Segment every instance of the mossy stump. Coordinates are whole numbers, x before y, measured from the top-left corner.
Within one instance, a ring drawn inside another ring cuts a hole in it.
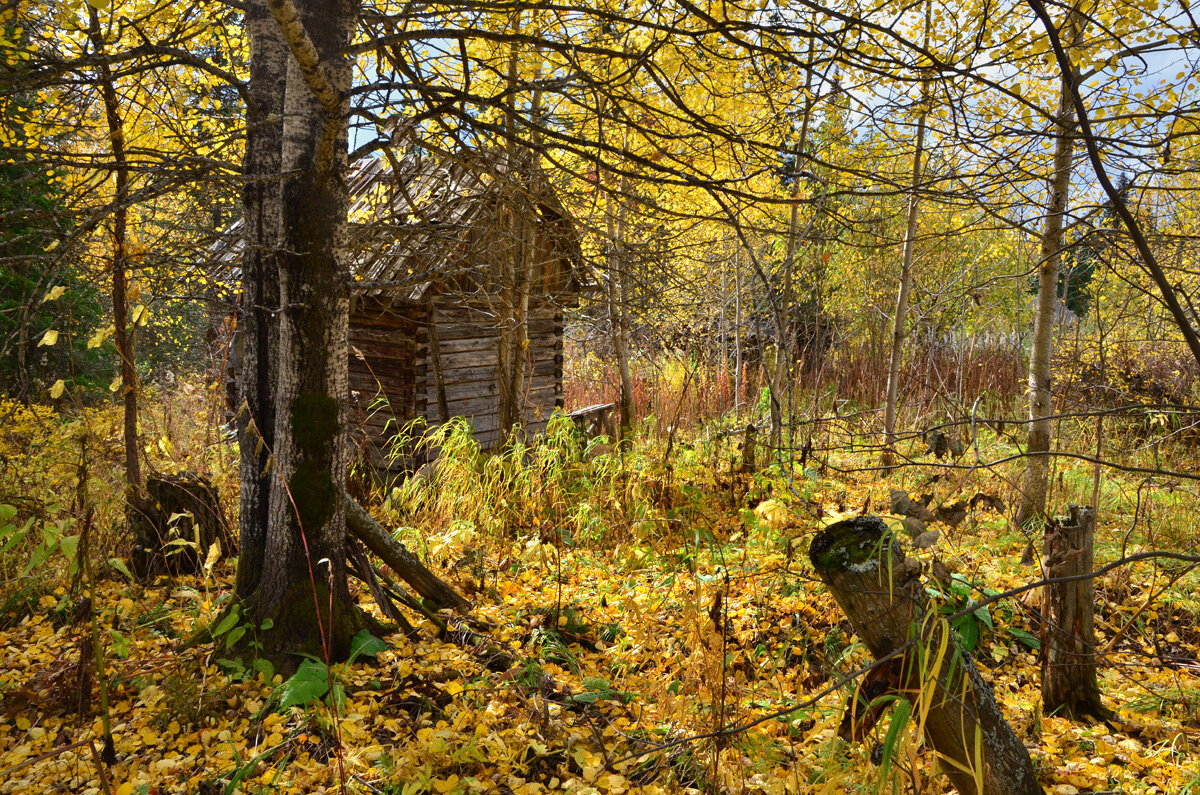
[[[914,702],[914,716],[928,708],[922,727],[926,740],[942,760],[942,766],[960,795],[1043,795],[1029,753],[1000,713],[991,687],[980,676],[971,658],[962,650],[947,623],[927,614],[919,561],[904,557],[883,519],[871,516],[839,521],[820,532],[812,542],[809,554],[815,570],[874,657],[880,660],[899,651],[903,658],[901,687],[905,696]],[[932,699],[932,703],[920,704],[922,698]]]

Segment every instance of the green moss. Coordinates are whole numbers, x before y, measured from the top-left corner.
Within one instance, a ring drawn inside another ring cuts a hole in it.
[[[338,491],[329,473],[327,463],[304,461],[296,470],[288,482],[290,492],[295,503],[297,516],[301,527],[310,532],[315,532],[325,525],[333,514],[338,496]]]
[[[336,400],[327,394],[319,393],[302,393],[293,401],[290,414],[293,437],[296,446],[304,456],[315,456],[319,451],[327,455],[332,453],[334,439],[338,431],[338,406]]]
[[[880,517],[868,516],[839,521],[825,528],[813,541],[809,553],[810,559],[817,571],[832,572],[879,560],[881,551],[890,539],[890,530]]]
[[[340,599],[333,599],[334,614],[331,618],[327,610],[330,600],[329,586],[318,578],[316,584],[317,595],[314,599],[312,583],[305,574],[291,583],[271,616],[273,624],[270,628],[257,634],[264,655],[276,663],[277,670],[287,673],[293,671],[299,655],[308,655],[323,659],[325,652],[319,628],[323,626],[326,632],[332,635],[331,655],[334,660],[344,660],[348,656],[352,637],[363,625],[363,615],[354,604],[345,603]],[[317,617],[317,603],[321,605],[321,621]]]
[[[340,491],[330,475],[335,440],[338,429],[338,405],[332,397],[319,393],[303,393],[295,399],[291,408],[291,426],[299,462],[289,482],[289,489],[296,506],[297,518],[302,528],[314,533],[325,525],[333,514]]]

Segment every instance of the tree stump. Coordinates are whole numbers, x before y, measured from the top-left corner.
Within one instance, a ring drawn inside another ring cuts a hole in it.
[[[905,558],[884,522],[879,517],[858,517],[832,524],[815,537],[809,552],[814,568],[876,660],[902,651],[901,689],[914,704],[913,715],[926,714],[922,726],[926,740],[943,761],[949,779],[962,795],[1043,795],[1028,752],[1001,715],[990,686],[982,678],[945,621],[926,616],[926,598],[917,560]]]
[[[151,579],[160,575],[176,576],[198,572],[213,543],[219,542],[222,553],[228,553],[235,545],[230,526],[223,513],[216,490],[205,477],[192,473],[182,473],[178,475],[158,475],[147,478],[144,497],[136,499],[131,528],[134,542],[130,562],[133,573],[141,579]]]
[[[1044,715],[1058,714],[1074,719],[1087,716],[1106,721],[1113,715],[1102,703],[1098,684],[1094,624],[1095,610],[1094,581],[1089,575],[1077,580],[1052,583],[1046,586],[1042,640],[1042,694]],[[1044,557],[1047,577],[1051,579],[1092,574],[1094,570],[1094,513],[1091,507],[1071,505],[1067,515],[1050,522],[1044,535]]]
[[[742,449],[742,458],[741,467],[743,473],[752,474],[756,471],[757,465],[757,445],[758,427],[752,422],[746,426]]]

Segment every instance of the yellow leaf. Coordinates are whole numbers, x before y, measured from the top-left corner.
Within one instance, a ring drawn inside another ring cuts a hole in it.
[[[46,331],[42,338],[38,343],[38,347],[45,346],[52,346],[56,344],[58,337],[58,331],[54,329],[51,329]]]
[[[61,297],[67,288],[65,285],[57,285],[50,290],[42,299],[42,303],[55,300]]]
[[[43,250],[48,253],[52,252],[59,246],[60,242],[59,240],[54,240]]]
[[[221,546],[219,540],[212,542],[209,548],[204,565],[204,569],[210,572],[212,568],[219,559],[221,554]]]
[[[148,319],[150,314],[145,305],[140,304],[134,308],[131,314],[131,323],[135,325],[144,325]]]
[[[121,387],[122,383],[122,379],[120,375],[117,375],[111,383],[109,387],[110,392],[116,393]]]
[[[445,793],[449,792],[457,787],[460,779],[458,775],[452,774],[449,778],[440,780],[434,780],[433,785],[434,789],[439,793]]]
[[[99,347],[112,332],[112,327],[106,327],[96,331],[87,343],[87,348],[91,349]]]
[[[52,386],[49,391],[49,393],[52,399],[58,399],[63,393],[65,386],[63,379],[58,379]]]

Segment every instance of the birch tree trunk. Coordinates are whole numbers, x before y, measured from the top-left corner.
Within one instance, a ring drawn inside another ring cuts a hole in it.
[[[882,519],[866,515],[834,523],[816,535],[808,552],[816,573],[826,585],[864,643],[877,660],[896,657],[902,662],[900,688],[914,704],[913,714],[924,716],[919,723],[929,744],[944,761],[943,770],[961,795],[1042,795],[1030,755],[1001,714],[993,692],[944,620],[927,619],[927,600],[917,560],[904,557]]]
[[[1018,525],[1024,525],[1037,517],[1045,515],[1048,486],[1049,454],[1051,443],[1051,361],[1057,302],[1057,285],[1063,237],[1063,222],[1067,207],[1076,127],[1076,119],[1071,99],[1071,75],[1064,73],[1056,121],[1058,132],[1056,137],[1045,224],[1041,242],[1037,300],[1028,378],[1029,408],[1029,427],[1026,450],[1027,456],[1020,500],[1015,519]],[[1072,10],[1068,22],[1067,40],[1073,42],[1079,33],[1077,15]]]
[[[1094,580],[1089,576],[1094,569],[1094,539],[1095,513],[1091,507],[1070,506],[1068,517],[1060,517],[1049,525],[1044,537],[1044,559],[1048,577],[1054,579],[1082,575],[1082,579],[1048,584],[1042,644],[1042,688],[1043,714],[1059,714],[1074,719],[1089,717],[1106,720],[1113,715],[1102,703],[1097,676],[1096,646],[1094,629],[1095,609]]]
[[[793,182],[793,194],[788,223],[786,251],[783,266],[783,279],[776,319],[777,335],[776,361],[773,373],[769,376],[770,396],[770,443],[773,455],[782,458],[783,426],[783,403],[787,403],[787,410],[791,412],[791,374],[795,345],[793,314],[793,286],[796,254],[799,246],[799,183],[801,176],[801,163],[807,144],[807,137],[814,104],[811,97],[812,75],[811,71],[806,73],[804,108],[799,135],[794,153]],[[814,45],[810,42],[809,61],[812,62]]]
[[[607,299],[611,339],[617,361],[619,378],[619,432],[623,444],[627,443],[628,435],[635,419],[634,412],[630,358],[629,281],[627,271],[628,263],[625,240],[627,215],[625,201],[629,188],[628,179],[622,175],[616,195],[608,194],[606,204],[606,231],[608,238],[608,250],[606,260],[608,275],[608,290]]]
[[[510,46],[508,69],[508,97],[505,107],[507,145],[506,159],[508,188],[514,199],[509,206],[504,251],[500,257],[502,269],[499,302],[496,313],[501,325],[498,353],[499,420],[501,440],[507,439],[514,426],[524,421],[526,374],[526,361],[528,354],[528,315],[533,274],[533,242],[536,220],[532,217],[534,202],[531,177],[534,155],[519,139],[517,111],[519,47],[515,40]],[[514,36],[520,36],[522,11],[519,7],[514,13],[512,29]],[[540,94],[536,94],[531,115],[536,117]]]

